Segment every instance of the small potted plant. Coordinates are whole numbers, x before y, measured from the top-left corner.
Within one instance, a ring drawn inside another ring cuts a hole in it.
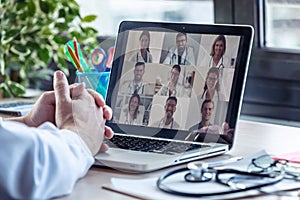
[[[78,42],[87,45],[82,46],[84,52],[88,53],[93,50],[89,48],[98,46],[96,36],[97,30],[87,25],[96,19],[96,15],[81,16],[79,10],[79,6],[75,0],[2,0],[0,4],[0,17],[1,21],[0,26],[0,87],[5,97],[15,97],[24,94],[25,90],[24,88],[28,86],[29,82],[38,78],[50,78],[51,71],[48,67],[49,63],[53,60],[59,68],[68,74],[68,64],[65,56],[63,50],[64,45],[67,41],[76,37]]]

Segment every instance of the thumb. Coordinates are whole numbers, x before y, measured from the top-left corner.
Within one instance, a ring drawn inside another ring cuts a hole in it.
[[[54,81],[53,86],[55,94],[56,105],[59,105],[60,102],[67,102],[71,101],[69,89],[68,82],[66,77],[62,71],[56,71],[54,75]]]

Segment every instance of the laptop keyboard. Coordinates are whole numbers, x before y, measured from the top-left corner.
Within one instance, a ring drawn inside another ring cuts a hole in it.
[[[6,102],[0,102],[0,113],[2,113],[14,116],[20,116],[24,115],[29,112],[32,108],[34,104],[34,102],[26,101],[10,101]]]
[[[110,148],[117,148],[131,150],[135,151],[152,152],[166,154],[174,154],[181,153],[192,150],[205,147],[210,147],[209,145],[185,143],[176,141],[170,141],[160,140],[149,138],[143,138],[135,137],[124,135],[116,135],[111,139],[104,142],[110,146]]]

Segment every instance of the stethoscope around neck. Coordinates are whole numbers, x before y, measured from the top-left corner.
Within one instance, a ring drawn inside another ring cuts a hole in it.
[[[151,64],[152,61],[150,55],[149,57],[149,53],[147,50],[146,57],[143,57],[141,53],[140,50],[138,53],[137,51],[136,58],[136,62],[140,61],[139,60],[139,52],[141,55],[140,55],[144,62],[150,62]]]
[[[218,69],[222,69],[226,67],[224,66],[223,61],[223,55],[221,58],[221,64],[218,66],[217,67]],[[213,59],[212,55],[209,62],[209,67],[212,67],[212,57]]]
[[[183,57],[185,58],[181,57],[181,62],[182,62],[183,59],[183,63],[180,63],[179,64],[179,60],[178,60],[178,64],[181,65],[186,65],[186,61],[187,53],[186,47],[184,51],[186,51],[185,57]],[[177,55],[179,57],[174,51],[171,58],[171,62],[170,60],[171,63],[170,64],[174,62],[172,61],[176,61]]]
[[[263,174],[256,173],[243,171],[232,169],[216,169],[209,167],[207,163],[199,162],[192,162],[185,167],[177,169],[170,171],[163,175],[159,177],[156,183],[157,187],[164,192],[172,194],[181,196],[196,197],[213,196],[231,194],[240,192],[244,192],[250,190],[257,189],[275,184],[283,180],[283,175]],[[231,186],[226,184],[220,179],[220,175],[229,174],[243,175],[258,178],[269,178],[272,180],[264,183],[260,183],[251,186],[238,188],[234,188],[231,190],[227,190],[219,192],[212,192],[208,193],[202,192],[193,192],[195,193],[185,192],[180,190],[174,189],[165,184],[165,181],[172,176],[179,173],[187,171],[183,179],[188,182],[194,182],[203,183],[211,181],[215,181],[215,182],[229,187]]]

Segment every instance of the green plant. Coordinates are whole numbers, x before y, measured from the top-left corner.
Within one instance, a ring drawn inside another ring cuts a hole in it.
[[[29,82],[38,78],[50,78],[51,71],[47,68],[52,58],[59,68],[68,74],[68,65],[63,50],[64,45],[67,41],[76,37],[79,43],[84,44],[83,52],[90,53],[93,47],[97,46],[97,41],[96,37],[97,31],[93,28],[87,25],[96,19],[96,15],[91,15],[83,17],[80,15],[79,6],[75,0],[1,0],[0,7],[0,39],[1,43],[0,48],[0,86],[5,96],[10,97],[24,94],[24,87],[28,86]]]

